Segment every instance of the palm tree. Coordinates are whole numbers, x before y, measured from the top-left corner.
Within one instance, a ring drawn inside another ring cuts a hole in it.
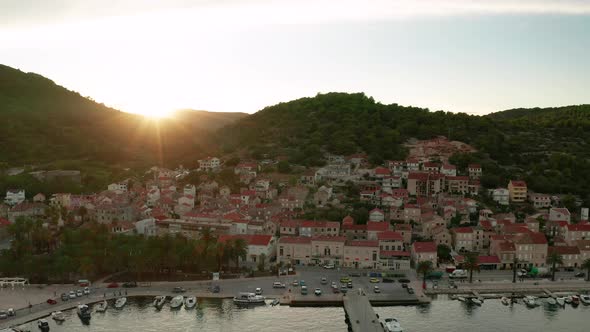
[[[513,272],[513,283],[516,283],[517,270],[518,258],[514,257],[513,262],[512,268]]]
[[[551,251],[550,251],[547,257],[547,263],[552,265],[552,281],[555,281],[555,277],[556,265],[559,264],[563,264],[563,258],[557,251],[553,250]]]
[[[463,265],[465,269],[469,270],[470,274],[469,281],[471,284],[472,282],[473,271],[480,271],[480,266],[479,266],[477,253],[468,253],[465,257],[465,259]]]
[[[264,271],[265,269],[266,258],[266,254],[263,253],[259,255],[259,259],[258,270],[260,271]]]
[[[210,229],[209,228],[205,228],[201,230],[201,239],[204,243],[204,249],[203,256],[207,257],[207,252],[211,243],[214,240],[213,235]]]
[[[423,288],[425,288],[426,284],[426,277],[433,269],[433,265],[432,261],[420,261],[417,266],[416,270],[418,274],[423,274]]]
[[[233,257],[234,259],[236,264],[236,268],[239,269],[239,260],[240,258],[244,260],[245,260],[248,252],[248,245],[244,239],[239,238],[234,240],[233,247],[233,251],[232,249]]]
[[[590,281],[590,258],[584,260],[580,267],[584,269],[586,269],[586,281]]]

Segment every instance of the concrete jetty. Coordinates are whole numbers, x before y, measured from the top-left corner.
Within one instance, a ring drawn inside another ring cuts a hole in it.
[[[351,331],[356,332],[385,332],[385,330],[377,315],[374,311],[367,296],[362,289],[359,289],[348,293],[342,297],[346,316],[346,321]]]

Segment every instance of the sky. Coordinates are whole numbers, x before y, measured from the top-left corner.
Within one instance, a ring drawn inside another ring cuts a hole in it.
[[[0,63],[26,71],[39,73],[72,90],[124,111],[152,115],[161,115],[174,110],[187,108],[214,111],[253,113],[269,105],[326,92],[363,92],[381,102],[424,107],[434,110],[480,114],[520,107],[546,107],[590,103],[590,0],[235,0],[0,0]]]

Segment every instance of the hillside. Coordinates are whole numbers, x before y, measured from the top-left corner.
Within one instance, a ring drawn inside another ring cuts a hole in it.
[[[185,109],[187,110],[179,110],[173,113],[173,118],[184,123],[192,128],[196,130],[201,130],[214,131],[223,127],[231,124],[247,116],[247,113],[233,112],[212,112],[206,111]]]
[[[329,93],[270,106],[219,131],[218,136],[225,152],[246,151],[253,157],[285,155],[291,162],[311,166],[324,164],[323,153],[327,152],[345,155],[365,151],[373,164],[379,164],[384,160],[405,158],[408,154],[402,144],[411,138],[427,139],[442,135],[474,146],[479,153],[452,158],[454,162],[464,167],[469,161],[483,163],[486,174],[481,182],[488,187],[505,186],[509,178],[520,178],[528,181],[532,189],[542,192],[578,194],[586,198],[590,193],[590,188],[581,184],[590,181],[590,148],[590,114],[588,105],[548,109],[512,110],[484,116],[477,116],[401,106],[397,104],[384,105],[363,94]]]
[[[13,165],[32,164],[62,160],[84,160],[105,162],[109,164],[140,165],[194,163],[201,156],[208,154],[212,145],[208,143],[209,131],[228,124],[239,116],[230,112],[226,118],[224,113],[194,112],[183,112],[183,116],[178,119],[150,120],[138,115],[121,112],[83,97],[56,84],[52,81],[37,74],[27,73],[5,66],[0,65],[0,116],[3,125],[0,131],[0,162],[6,162]]]

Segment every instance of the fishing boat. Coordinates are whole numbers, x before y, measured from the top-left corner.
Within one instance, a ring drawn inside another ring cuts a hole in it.
[[[523,300],[527,307],[532,308],[538,306],[538,304],[536,300],[536,297],[532,296],[525,296]]]
[[[483,301],[482,301],[478,298],[474,298],[476,297],[470,299],[470,300],[472,303],[477,305],[480,306],[482,305]]]
[[[40,330],[45,332],[50,330],[50,327],[48,321],[44,319],[39,319],[37,323],[38,323],[38,327]]]
[[[560,297],[556,298],[556,301],[559,306],[564,307],[565,305],[565,298],[563,297]]]
[[[504,305],[509,305],[511,301],[510,300],[509,298],[504,296],[504,297],[501,298],[501,303]]]
[[[124,307],[126,305],[127,299],[126,297],[121,297],[117,299],[115,303],[115,308],[120,309]]]
[[[580,301],[585,305],[590,305],[590,295],[582,294],[580,294],[579,297]]]
[[[458,301],[462,302],[466,302],[466,298],[462,296],[458,296],[457,299]]]
[[[108,306],[108,302],[105,300],[98,304],[96,308],[96,312],[104,312],[106,311]]]
[[[548,299],[547,297],[546,303],[551,306],[556,306],[557,304],[557,300],[555,298],[551,297],[549,297]]]
[[[396,318],[388,318],[386,319],[385,320],[385,327],[387,332],[403,332],[403,330],[400,323],[399,322]]]
[[[171,301],[170,300],[170,305],[171,309],[177,309],[181,307],[184,301],[184,297],[182,295],[178,295],[178,296],[173,297]]]
[[[77,313],[79,317],[82,321],[89,321],[91,317],[91,313],[90,309],[87,305],[83,304],[77,306]]]
[[[239,293],[239,295],[233,298],[233,302],[237,304],[246,304],[244,305],[253,304],[265,304],[265,297],[251,293]]]
[[[154,298],[153,305],[153,306],[157,308],[159,310],[161,310],[164,305],[166,301],[166,296],[157,296]]]
[[[279,304],[280,304],[280,300],[279,299],[275,299],[271,302],[271,306],[275,306]]]
[[[64,312],[58,311],[51,313],[51,318],[57,322],[61,322],[65,321],[65,317],[63,313]]]
[[[578,306],[580,302],[580,298],[578,296],[574,295],[570,297],[572,298],[571,304],[573,307],[577,307]]]
[[[185,309],[191,309],[195,307],[196,305],[196,301],[197,301],[196,297],[192,296],[188,297],[187,297],[184,302]]]

